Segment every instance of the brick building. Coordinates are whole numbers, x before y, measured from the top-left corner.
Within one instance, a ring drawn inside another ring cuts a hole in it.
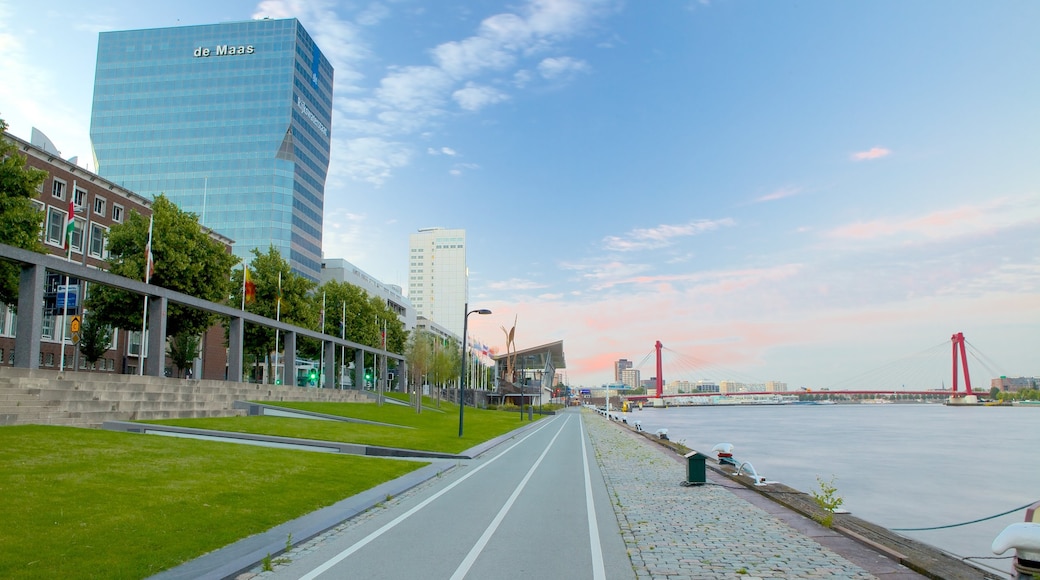
[[[41,240],[50,253],[90,267],[105,269],[107,265],[106,239],[109,228],[123,222],[132,211],[149,218],[151,214],[151,201],[60,157],[46,141],[37,146],[4,132],[3,138],[17,146],[18,153],[26,158],[26,165],[44,171],[48,174],[39,188],[34,204],[44,215]],[[73,344],[69,326],[73,316],[90,316],[83,312],[82,302],[90,288],[78,280],[69,280],[69,293],[59,291],[66,282],[63,276],[49,273],[45,293],[45,309],[40,368],[61,368],[63,325],[65,369],[83,371],[133,374],[138,372],[141,347],[141,331],[118,330],[114,335],[109,351],[92,366]],[[217,325],[204,335],[202,362],[195,372],[196,378],[224,378],[227,359],[222,326]],[[0,366],[11,366],[14,361],[16,316],[10,305],[0,304]],[[64,238],[70,199],[75,207],[71,252],[64,251]],[[232,240],[210,231],[210,236],[221,242],[230,252]]]

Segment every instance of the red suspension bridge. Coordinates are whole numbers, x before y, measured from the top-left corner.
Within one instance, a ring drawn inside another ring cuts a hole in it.
[[[969,352],[989,371],[999,377],[992,362],[975,349],[970,350],[963,333],[959,332],[951,336],[950,342],[952,367],[950,388],[945,386],[945,377],[938,381],[939,373],[931,370],[908,372],[906,361],[918,361],[930,358],[938,352],[945,349],[945,342],[924,352],[846,382],[878,385],[860,388],[844,387],[840,384],[817,390],[802,388],[794,390],[781,390],[766,388],[769,383],[753,380],[742,381],[739,391],[722,393],[719,383],[732,382],[741,378],[738,373],[712,367],[709,363],[685,357],[679,366],[684,366],[687,372],[703,373],[708,372],[723,373],[729,380],[709,381],[685,381],[694,391],[665,394],[663,351],[670,351],[660,341],[656,341],[654,351],[646,356],[636,368],[642,367],[653,353],[655,357],[655,372],[653,386],[645,395],[624,395],[631,402],[648,402],[658,405],[664,405],[666,399],[682,397],[707,397],[725,395],[742,395],[753,396],[818,394],[834,397],[862,398],[867,397],[882,398],[896,396],[931,397],[948,397],[949,404],[978,404],[978,397],[972,390],[968,361]],[[905,388],[907,381],[911,384],[931,383],[930,388]],[[960,390],[960,375],[963,371],[963,391]],[[926,365],[933,369],[937,366],[930,362]],[[898,388],[886,385],[899,384]]]

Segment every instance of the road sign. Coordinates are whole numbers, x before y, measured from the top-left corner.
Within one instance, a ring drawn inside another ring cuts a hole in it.
[[[56,294],[56,308],[61,309],[67,308],[70,309],[75,309],[78,305],[78,300],[79,286],[74,284],[68,285],[60,285]]]
[[[72,333],[78,334],[81,330],[81,326],[82,320],[80,315],[76,315],[71,317],[70,322],[70,329]]]

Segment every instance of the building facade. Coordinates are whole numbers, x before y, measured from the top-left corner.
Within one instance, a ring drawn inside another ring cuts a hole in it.
[[[396,285],[386,284],[376,279],[347,260],[335,258],[322,261],[321,283],[332,281],[349,284],[361,288],[370,296],[377,297],[384,301],[398,316],[406,331],[411,331],[416,327],[417,319],[416,311],[409,299],[403,295],[401,287]]]
[[[637,369],[628,368],[621,371],[620,382],[632,389],[636,389],[641,386],[640,371]]]
[[[1002,376],[1002,377],[991,379],[991,389],[995,387],[1002,392],[1015,392],[1026,389],[1037,389],[1040,384],[1040,380],[1036,377],[1010,377]]]
[[[26,158],[26,166],[44,171],[48,174],[39,188],[34,205],[45,215],[40,239],[49,253],[93,268],[108,269],[107,235],[109,228],[122,223],[132,211],[148,218],[152,214],[151,201],[60,157],[46,138],[34,139],[42,144],[37,146],[6,133],[1,137],[17,145],[18,153]],[[114,332],[109,349],[98,361],[91,363],[80,353],[74,342],[71,323],[74,316],[85,322],[90,315],[82,306],[90,290],[86,282],[48,272],[44,298],[44,320],[39,368],[134,374],[138,372],[143,349],[140,330],[118,330]],[[222,326],[218,324],[203,337],[203,355],[194,375],[198,378],[224,378],[227,359]],[[9,305],[0,304],[0,365],[13,365],[16,345],[16,315]],[[63,249],[70,202],[72,202],[74,228],[69,251]],[[232,241],[211,232],[211,236],[230,248]]]
[[[446,328],[461,341],[466,305],[468,301],[468,269],[466,263],[466,235],[463,229],[427,228],[410,235],[410,240],[408,296],[415,308],[417,317],[422,317]]]
[[[99,38],[90,131],[98,174],[149,199],[163,193],[185,211],[196,213],[201,224],[235,240],[234,254],[248,261],[254,247],[265,253],[272,244],[295,271],[315,281],[320,278],[324,193],[330,150],[333,68],[297,19],[264,19],[243,22],[101,33]]]
[[[620,359],[615,361],[614,370],[614,378],[615,382],[623,382],[622,373],[627,369],[632,369],[633,363],[626,359]]]

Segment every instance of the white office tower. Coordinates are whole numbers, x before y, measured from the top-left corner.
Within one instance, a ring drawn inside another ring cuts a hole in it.
[[[410,236],[410,241],[408,297],[411,301],[418,317],[426,318],[451,331],[461,340],[466,306],[468,299],[468,269],[466,263],[466,246],[465,229],[425,228]]]

